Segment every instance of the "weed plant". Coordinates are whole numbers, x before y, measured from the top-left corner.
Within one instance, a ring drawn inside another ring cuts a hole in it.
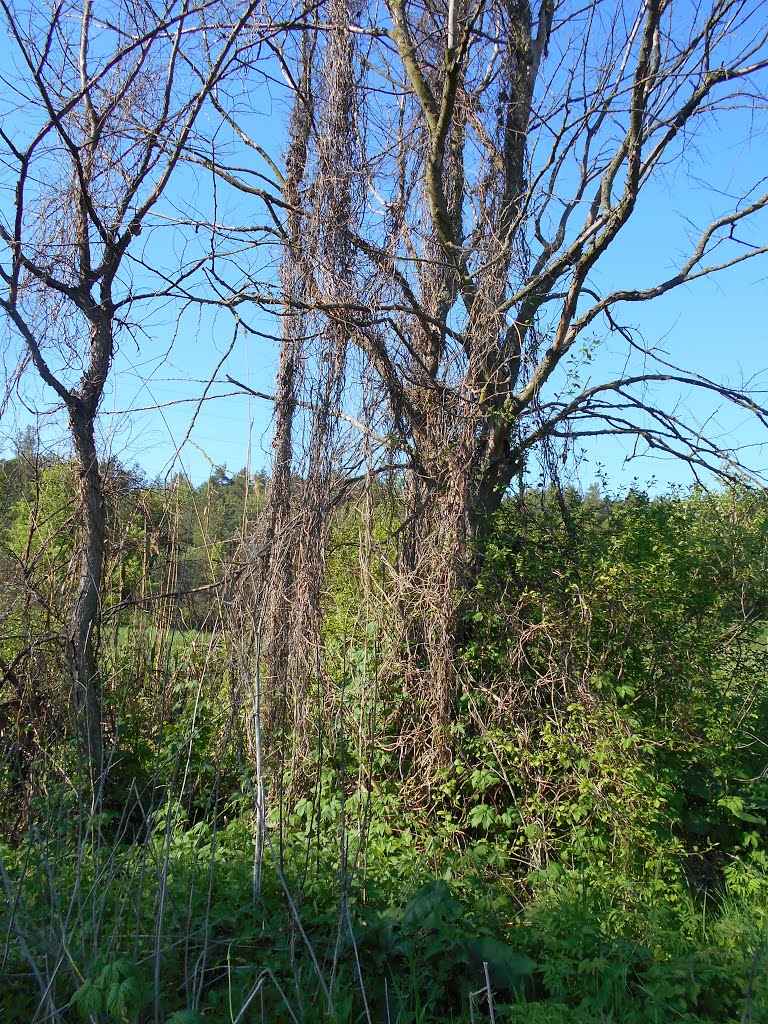
[[[488,543],[481,576],[467,599],[467,633],[449,762],[425,786],[396,742],[398,686],[381,671],[378,624],[360,622],[347,517],[328,571],[329,688],[314,747],[291,759],[267,735],[262,779],[250,745],[254,724],[242,696],[242,648],[229,630],[224,597],[195,607],[196,630],[178,602],[153,600],[105,618],[100,644],[109,762],[105,785],[94,795],[79,783],[77,755],[61,709],[49,728],[6,715],[3,808],[0,1021],[185,1024],[282,1021],[387,1024],[524,1024],[745,1024],[768,1019],[768,786],[764,780],[768,691],[764,670],[765,506],[748,494],[592,502],[570,496],[571,536],[544,494],[533,509],[504,508]],[[16,667],[36,673],[33,690],[59,702],[55,645],[48,639]],[[7,664],[20,654],[9,635],[2,650]],[[161,593],[161,578],[143,591]]]

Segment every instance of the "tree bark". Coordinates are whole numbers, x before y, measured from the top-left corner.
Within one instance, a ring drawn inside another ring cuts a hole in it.
[[[100,594],[106,542],[106,520],[103,484],[94,435],[94,416],[80,399],[69,408],[69,417],[76,453],[79,481],[79,496],[83,519],[83,532],[80,545],[76,592],[67,644],[67,655],[72,687],[72,704],[80,745],[80,751],[95,789],[103,777],[104,757],[102,711],[102,682],[96,660],[99,619]]]

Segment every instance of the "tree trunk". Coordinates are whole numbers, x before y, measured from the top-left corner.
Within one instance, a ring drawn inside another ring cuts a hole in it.
[[[471,613],[475,610],[476,588],[483,566],[483,540],[494,528],[493,521],[512,480],[521,468],[521,455],[510,445],[507,434],[497,445],[483,433],[465,429],[459,419],[448,428],[442,424],[442,437],[436,432],[428,446],[438,456],[412,469],[405,504],[397,579],[400,622],[395,634],[402,638],[399,671],[408,682],[409,699],[404,710],[405,745],[415,753],[426,751],[431,767],[449,762],[452,746],[451,729],[456,720],[462,690],[461,651],[471,638]]]
[[[72,701],[80,748],[80,756],[95,790],[102,781],[104,766],[102,707],[102,684],[96,661],[101,586],[104,560],[106,531],[103,485],[94,436],[94,418],[81,400],[68,411],[75,446],[79,479],[79,496],[83,519],[77,574],[77,587],[67,645],[67,656],[72,685]]]

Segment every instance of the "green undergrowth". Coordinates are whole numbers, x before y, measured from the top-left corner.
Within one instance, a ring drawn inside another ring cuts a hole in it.
[[[393,801],[370,814],[367,835],[339,829],[339,818],[330,813],[307,830],[306,808],[299,803],[282,835],[270,829],[259,876],[254,879],[254,816],[244,809],[231,821],[223,812],[192,824],[184,810],[172,802],[153,813],[142,842],[108,841],[99,825],[50,805],[47,819],[55,828],[31,831],[18,846],[2,848],[3,883],[6,890],[0,1019],[10,1021],[182,1022],[283,1021],[469,1022],[490,1020],[555,1024],[761,1021],[768,1012],[768,876],[753,860],[731,859],[721,890],[709,896],[695,895],[681,868],[676,878],[631,876],[585,860],[579,869],[556,861],[526,877],[514,877],[499,864],[498,849],[481,840],[466,846]],[[489,1004],[484,964],[493,992]]]
[[[359,519],[344,518],[329,553],[325,619],[326,675],[307,683],[299,719],[310,726],[297,738],[281,725],[279,701],[267,708],[264,743],[266,832],[258,830],[256,768],[246,650],[200,597],[194,608],[120,611],[100,636],[109,777],[93,811],[77,781],[77,747],[67,732],[57,652],[44,646],[27,666],[30,693],[50,706],[50,723],[21,713],[12,731],[11,676],[0,693],[0,738],[12,737],[1,770],[0,1023],[261,1024],[272,1022],[363,1024],[755,1024],[768,1019],[768,678],[765,673],[768,560],[768,506],[763,495],[740,493],[612,500],[564,495],[569,523],[544,493],[504,507],[484,537],[479,574],[467,590],[457,684],[444,760],[430,759],[432,736],[407,741],[419,698],[387,670],[376,606],[360,601]],[[3,657],[19,657],[17,636]]]

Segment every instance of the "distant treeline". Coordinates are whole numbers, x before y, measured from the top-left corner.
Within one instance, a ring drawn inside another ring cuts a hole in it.
[[[167,481],[150,481],[139,466],[127,467],[112,459],[103,465],[108,512],[108,584],[104,605],[139,601],[168,589],[175,592],[183,624],[200,626],[209,612],[211,597],[207,589],[220,578],[222,564],[228,561],[263,509],[268,481],[266,473],[248,474],[244,468],[235,473],[215,467],[208,480],[196,486],[180,474]],[[16,440],[16,454],[0,462],[0,558],[5,565],[5,584],[21,573],[25,587],[42,597],[46,576],[66,577],[77,532],[77,470],[69,460],[39,452],[30,433]]]

